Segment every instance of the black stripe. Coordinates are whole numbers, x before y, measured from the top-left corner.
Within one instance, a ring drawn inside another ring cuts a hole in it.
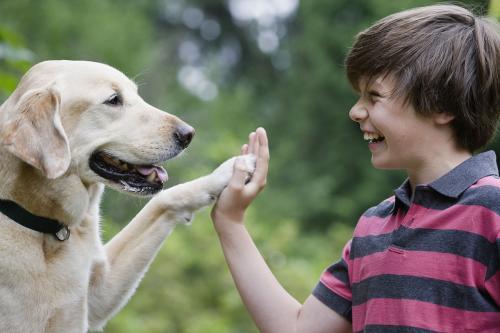
[[[350,283],[348,273],[348,267],[346,262],[342,259],[339,260],[339,261],[329,267],[327,270],[329,272],[335,277],[339,280],[341,281],[348,286],[350,286]]]
[[[438,333],[440,332],[420,328],[414,327],[404,326],[382,325],[368,325],[361,331],[356,332],[359,333]]]
[[[483,312],[499,312],[500,308],[495,303],[489,295],[475,288],[457,284],[451,282],[428,278],[410,276],[394,275],[378,275],[380,276],[371,277],[352,285],[353,302],[353,306],[360,305],[371,299],[378,298],[401,299],[408,299],[421,301],[468,311]]]
[[[484,236],[469,232],[457,230],[441,230],[420,228],[414,229],[404,227],[400,227],[393,235],[393,244],[401,248],[417,251],[424,251],[455,254],[464,257],[476,260],[486,266],[488,266],[492,255],[496,250],[496,244],[489,242]]]
[[[419,189],[415,192],[414,203],[431,209],[440,210],[445,210],[455,205],[482,206],[500,215],[500,187],[486,185],[481,187],[470,188],[463,193],[457,200],[453,198],[447,197],[442,195],[430,188],[425,188]]]
[[[481,206],[486,208],[500,215],[500,200],[497,199],[500,197],[500,187],[489,185],[485,185],[468,189],[457,199],[443,195],[429,187],[418,187],[415,192],[414,196],[413,203],[417,204],[426,208],[438,210],[444,210],[456,205]],[[363,213],[362,217],[369,217],[376,216],[382,218],[389,216],[394,212],[395,201],[387,200],[382,202],[378,205],[370,208]]]
[[[497,273],[500,269],[500,239],[496,239],[496,250],[492,257],[492,258],[488,267],[488,271],[487,273],[486,280],[487,280]]]
[[[364,217],[370,217],[374,216],[382,218],[386,217],[392,214],[394,206],[394,201],[387,200],[382,202],[379,205],[372,207],[365,211],[362,215]]]
[[[357,237],[353,237],[350,254],[350,259],[360,258],[378,252],[385,251],[389,246],[393,245],[406,250],[444,253],[448,253],[472,259],[481,263],[488,268],[486,279],[493,275],[500,268],[500,263],[498,251],[500,244],[490,242],[483,236],[470,232],[455,230],[442,230],[419,228],[414,229],[401,226],[392,233],[373,236]]]
[[[358,333],[438,333],[440,332],[420,328],[414,327],[404,326],[382,325],[366,325],[362,331],[355,332]]]
[[[386,250],[390,245],[392,241],[392,233],[387,233],[389,234],[384,234],[372,236],[358,237],[353,237],[350,250],[349,259],[354,259],[372,254],[378,252],[382,252]]]
[[[481,263],[487,267],[486,279],[493,275],[498,269],[500,265],[498,258],[498,252],[496,244],[488,241],[485,237],[474,233],[456,230],[440,230],[419,228],[415,229],[401,227],[393,234],[393,244],[404,249],[416,251],[423,251],[454,254],[462,257],[469,258]]]
[[[312,293],[315,297],[328,307],[336,312],[350,322],[352,322],[352,303],[348,300],[347,300],[333,292],[325,286],[320,282],[316,286]]]

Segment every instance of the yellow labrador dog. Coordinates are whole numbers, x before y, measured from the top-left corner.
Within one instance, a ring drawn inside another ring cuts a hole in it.
[[[81,61],[47,61],[36,65],[23,77],[16,90],[0,107],[0,333],[77,332],[102,329],[108,319],[118,311],[130,298],[161,245],[177,223],[190,222],[194,211],[213,202],[227,184],[233,170],[233,159],[226,161],[210,175],[161,191],[168,174],[159,164],[181,153],[191,141],[195,130],[178,118],[155,108],[143,101],[137,92],[137,86],[118,70],[103,64]],[[130,223],[107,244],[101,243],[99,226],[99,205],[105,184],[122,192],[146,196],[156,194]],[[254,157],[247,155],[245,159],[249,175],[253,171]]]

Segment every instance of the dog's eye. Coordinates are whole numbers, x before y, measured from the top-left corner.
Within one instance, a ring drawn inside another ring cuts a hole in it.
[[[123,102],[122,97],[118,94],[116,93],[112,95],[104,102],[104,104],[114,106],[118,106],[123,104]]]

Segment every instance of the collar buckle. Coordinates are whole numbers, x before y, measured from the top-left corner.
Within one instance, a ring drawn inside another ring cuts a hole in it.
[[[69,239],[71,233],[69,228],[67,227],[69,226],[63,226],[60,230],[53,234],[57,240],[61,241],[65,241]]]

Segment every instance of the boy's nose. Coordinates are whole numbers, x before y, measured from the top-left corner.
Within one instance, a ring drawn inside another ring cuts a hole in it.
[[[368,117],[368,113],[365,107],[358,102],[351,108],[349,112],[349,116],[352,120],[356,122],[360,122],[364,120]]]

